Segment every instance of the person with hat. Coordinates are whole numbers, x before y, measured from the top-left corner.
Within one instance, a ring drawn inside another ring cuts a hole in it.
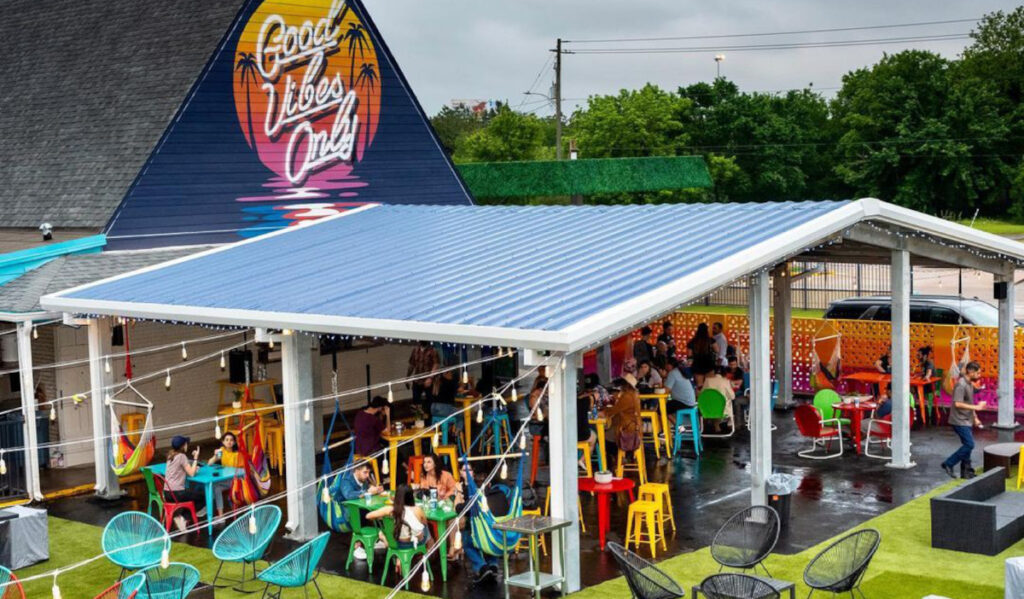
[[[204,505],[205,497],[203,493],[197,490],[189,489],[187,485],[187,478],[195,476],[198,471],[199,447],[191,451],[191,460],[189,456],[189,437],[176,436],[171,439],[171,449],[168,456],[164,478],[165,482],[163,492],[165,501],[174,503],[191,502],[197,505]],[[187,530],[187,523],[182,515],[174,515],[174,522],[179,531]],[[203,518],[206,514],[205,507],[197,511],[197,518]]]

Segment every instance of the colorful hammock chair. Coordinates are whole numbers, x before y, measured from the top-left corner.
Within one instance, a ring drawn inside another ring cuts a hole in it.
[[[335,401],[335,410],[324,438],[323,455],[323,461],[321,479],[317,486],[317,507],[319,515],[328,528],[335,532],[351,532],[345,506],[335,499],[342,479],[347,472],[340,473],[332,476],[333,468],[330,458],[330,440],[333,435],[334,428],[339,417],[350,434],[350,450],[346,466],[352,465],[354,458],[354,437],[345,417],[341,410],[340,403],[336,396]],[[323,495],[325,485],[328,490],[327,496]]]
[[[262,445],[262,420],[260,414],[244,411],[254,409],[250,388],[246,385],[242,403],[243,411],[240,421],[240,430],[237,436],[238,448],[241,458],[242,476],[233,479],[230,493],[231,501],[235,507],[252,504],[269,493],[271,480],[269,462]],[[247,434],[251,436],[251,441],[246,440]],[[252,452],[248,451],[251,442]]]
[[[153,428],[152,419],[153,404],[135,388],[129,378],[124,387],[111,396],[107,398],[106,403],[110,412],[111,426],[114,436],[111,460],[111,468],[117,476],[122,477],[135,473],[151,462],[155,454],[156,446],[156,439]],[[116,411],[116,406],[124,406],[144,409],[146,417],[141,434],[137,442],[133,443],[128,433],[123,427]],[[117,397],[126,390],[130,390],[137,396],[137,401],[128,401]]]
[[[841,370],[841,344],[842,336],[838,329],[829,321],[824,321],[816,333],[812,342],[813,360],[811,369],[810,382],[812,389],[816,391],[824,389],[835,390],[838,383]],[[827,362],[821,359],[824,355],[829,355]]]
[[[517,480],[509,498],[509,513],[503,516],[495,516],[490,510],[481,507],[481,503],[486,501],[486,497],[478,499],[471,506],[469,523],[472,541],[475,547],[489,555],[497,557],[502,556],[505,551],[510,552],[514,550],[520,539],[521,535],[517,533],[504,533],[493,528],[495,524],[513,519],[521,516],[523,508],[522,501],[523,476],[525,459],[521,456],[519,460]],[[478,488],[472,476],[466,476],[467,499],[477,496]],[[468,462],[467,455],[462,453],[462,465],[468,469]]]
[[[951,355],[950,364],[945,373],[942,382],[942,388],[948,395],[952,396],[953,391],[963,369],[970,360],[970,337],[965,329],[959,325],[955,328],[951,341]]]

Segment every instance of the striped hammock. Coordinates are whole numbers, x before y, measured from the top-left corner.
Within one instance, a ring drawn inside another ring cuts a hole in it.
[[[482,509],[481,504],[486,501],[486,497],[479,498],[471,507],[469,524],[473,545],[486,554],[497,557],[501,557],[505,551],[512,552],[522,536],[518,533],[504,532],[495,530],[493,525],[522,516],[522,495],[523,475],[525,459],[520,457],[519,462],[517,480],[509,498],[509,513],[503,516],[496,516],[488,509]],[[477,496],[478,488],[472,476],[466,476],[467,494],[467,499]],[[468,466],[468,461],[463,454],[463,466]]]
[[[245,412],[241,418],[241,429],[237,435],[238,447],[241,459],[242,476],[233,479],[230,493],[231,501],[235,507],[252,504],[269,493],[271,480],[269,462],[262,445],[262,421],[259,414]],[[247,385],[242,404],[244,409],[253,409],[250,391]],[[246,439],[247,433],[251,435],[252,449],[250,453]]]
[[[137,472],[152,461],[156,450],[156,439],[153,428],[152,418],[153,404],[135,388],[129,379],[126,385],[107,400],[111,421],[111,428],[114,434],[114,440],[111,456],[111,467],[115,474],[120,477],[126,476]],[[146,414],[145,423],[137,443],[132,442],[128,433],[124,429],[116,412],[116,406],[124,406],[144,409]],[[130,390],[138,397],[137,401],[126,401],[117,397],[126,390]]]

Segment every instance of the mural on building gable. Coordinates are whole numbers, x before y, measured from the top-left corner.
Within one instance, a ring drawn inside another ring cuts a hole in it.
[[[358,0],[249,0],[108,225],[109,247],[126,248],[232,241],[335,214],[371,202],[398,203],[468,204],[469,195],[437,140],[402,74]]]

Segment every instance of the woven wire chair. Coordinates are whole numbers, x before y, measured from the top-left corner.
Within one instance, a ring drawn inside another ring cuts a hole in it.
[[[780,599],[780,594],[771,585],[764,581],[755,577],[738,573],[723,573],[713,575],[705,579],[700,586],[701,590],[707,599]]]
[[[721,566],[719,571],[726,567],[742,569],[754,569],[759,565],[770,576],[763,562],[773,550],[777,542],[780,529],[779,517],[776,511],[768,506],[751,506],[735,514],[726,521],[716,534],[711,544],[711,555]]]
[[[0,599],[25,599],[25,595],[21,584],[17,577],[7,568],[0,566]]]
[[[257,575],[258,579],[266,583],[263,596],[279,598],[284,588],[292,588],[305,587],[309,582],[313,583],[319,596],[323,599],[323,595],[316,581],[319,563],[326,547],[331,532],[325,532],[301,546]],[[269,590],[272,586],[277,587],[276,593]]]
[[[609,542],[607,545],[623,573],[635,599],[674,599],[686,596],[686,591],[679,586],[673,579],[649,562],[615,542]]]
[[[115,516],[105,527],[101,542],[102,548],[107,558],[116,565],[121,567],[121,578],[126,571],[145,568],[159,563],[164,550],[170,551],[170,538],[161,523],[144,512],[129,511]]]
[[[864,596],[859,587],[862,578],[880,543],[880,533],[873,529],[864,529],[845,536],[827,547],[814,558],[805,569],[803,577],[805,584],[812,589],[809,597],[817,590],[839,593],[849,592],[852,597],[854,588]]]
[[[100,593],[93,599],[135,599],[139,590],[145,582],[145,576],[140,573],[137,573],[121,580]]]
[[[138,592],[136,599],[185,599],[199,582],[200,575],[197,569],[191,565],[172,561],[166,569],[158,565],[147,568],[139,573],[145,576],[144,583]]]
[[[212,548],[213,554],[220,562],[212,584],[215,588],[225,562],[242,563],[241,579],[222,579],[239,584],[234,589],[242,592],[253,592],[258,589],[248,589],[245,584],[256,579],[256,561],[262,557],[273,538],[282,517],[281,509],[274,505],[264,505],[245,512],[222,531],[215,541]],[[252,565],[252,578],[246,578],[247,563]],[[251,528],[251,524],[255,524],[255,534]]]

